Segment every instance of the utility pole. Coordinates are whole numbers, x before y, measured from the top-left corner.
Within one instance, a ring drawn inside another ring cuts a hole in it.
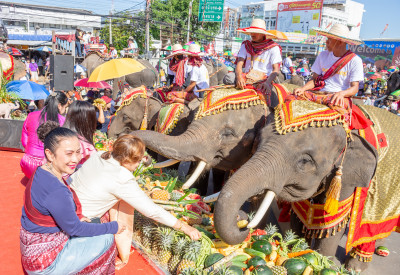
[[[149,51],[150,36],[149,32],[150,20],[150,10],[151,0],[146,0],[146,28],[145,32],[146,40],[146,56],[148,55]]]
[[[189,4],[189,9],[188,20],[187,35],[187,43],[189,42],[190,36],[189,38],[190,30],[190,20],[192,12],[192,8],[193,0],[191,0]]]
[[[109,31],[109,44],[112,44],[112,14],[114,7],[114,0],[112,0],[112,3],[110,13]]]

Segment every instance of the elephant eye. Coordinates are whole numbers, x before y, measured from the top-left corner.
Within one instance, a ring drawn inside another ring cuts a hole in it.
[[[297,163],[297,166],[299,170],[304,171],[308,171],[314,168],[315,168],[315,164],[313,159],[310,155],[306,154],[303,154],[299,159]]]
[[[123,121],[125,121],[129,120],[129,118],[125,113],[123,116]]]

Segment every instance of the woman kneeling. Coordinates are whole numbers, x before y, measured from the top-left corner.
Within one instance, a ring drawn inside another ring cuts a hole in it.
[[[81,159],[80,145],[77,134],[68,129],[60,127],[54,128],[54,122],[47,122],[38,128],[38,135],[44,144],[44,149],[47,163],[37,168],[26,187],[24,202],[24,206],[22,210],[20,240],[23,267],[27,274],[115,274],[115,250],[114,234],[122,232],[127,226],[114,222],[99,224],[83,222],[90,220],[83,216],[81,210],[81,205],[75,193],[65,182],[62,177],[68,174],[72,174]]]

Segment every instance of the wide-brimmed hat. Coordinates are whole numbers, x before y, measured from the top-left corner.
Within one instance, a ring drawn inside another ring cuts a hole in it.
[[[175,44],[173,45],[171,50],[172,50],[171,54],[164,58],[167,59],[171,58],[176,55],[181,55],[186,53],[186,52],[183,48],[181,44]]]
[[[185,53],[185,54],[193,56],[204,56],[205,54],[205,53],[201,51],[201,49],[200,45],[199,45],[195,43],[194,44],[190,44],[188,49]]]
[[[275,39],[279,38],[277,36],[271,33],[266,30],[266,25],[265,20],[261,19],[253,19],[252,23],[251,23],[250,27],[242,28],[238,29],[237,32],[238,32],[250,35],[253,33],[258,33],[263,34],[267,36],[267,38]]]
[[[348,44],[353,45],[359,45],[363,43],[360,39],[352,38],[350,35],[350,31],[348,27],[342,24],[336,23],[331,27],[329,31],[324,29],[318,28],[313,28],[318,34],[331,38],[342,41]]]

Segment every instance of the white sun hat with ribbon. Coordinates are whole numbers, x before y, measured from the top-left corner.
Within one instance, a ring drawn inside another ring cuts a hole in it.
[[[182,55],[186,53],[186,52],[183,48],[181,44],[174,44],[171,49],[172,50],[171,54],[166,57],[165,58],[165,59],[169,59],[176,55]]]
[[[250,35],[253,33],[257,33],[267,35],[265,36],[269,39],[275,39],[279,38],[275,35],[271,33],[266,30],[266,25],[265,20],[261,19],[253,19],[251,24],[250,27],[241,28],[236,31],[242,33],[249,35]]]
[[[205,56],[205,53],[201,51],[201,49],[200,45],[199,45],[195,43],[194,44],[190,44],[188,50],[186,52],[187,55],[196,56]]]
[[[313,28],[318,34],[334,39],[339,40],[351,45],[358,45],[363,44],[362,40],[361,40],[357,38],[352,38],[350,34],[350,31],[348,27],[342,24],[336,23],[328,30],[323,29],[319,28]]]

